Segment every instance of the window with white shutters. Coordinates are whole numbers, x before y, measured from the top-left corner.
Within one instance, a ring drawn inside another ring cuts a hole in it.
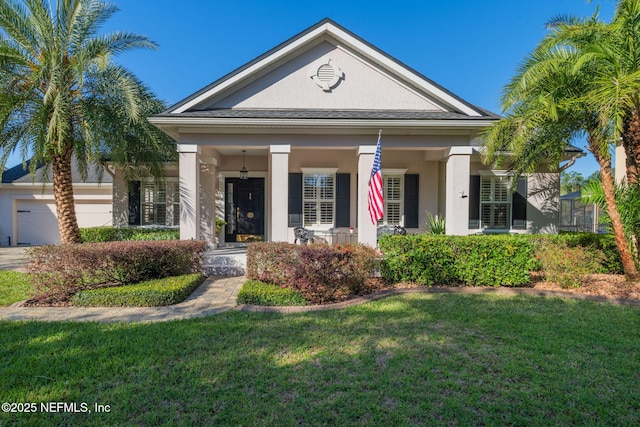
[[[383,173],[384,199],[384,216],[381,221],[382,224],[389,225],[402,225],[403,219],[403,175],[393,175],[385,176]]]
[[[482,176],[480,183],[480,218],[482,228],[497,229],[508,229],[510,224],[511,204],[511,194],[509,190],[509,177],[505,176]]]
[[[164,184],[157,184],[153,182],[143,182],[141,185],[141,190],[140,194],[141,200],[142,225],[176,226],[179,225],[179,182],[168,182]]]
[[[303,174],[303,223],[305,227],[333,227],[334,222],[335,202],[335,174],[315,173]]]

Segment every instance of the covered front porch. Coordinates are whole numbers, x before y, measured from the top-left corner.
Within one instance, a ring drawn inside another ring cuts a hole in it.
[[[468,234],[469,214],[469,178],[473,162],[479,162],[479,157],[472,147],[450,146],[455,136],[429,136],[383,135],[383,174],[385,181],[385,216],[379,224],[372,224],[367,210],[368,182],[375,152],[376,132],[367,135],[302,137],[281,135],[267,138],[291,142],[287,144],[256,144],[263,137],[192,137],[193,143],[178,145],[179,154],[178,177],[180,192],[180,239],[201,239],[222,245],[255,241],[275,241],[294,242],[296,226],[312,230],[317,239],[331,243],[361,243],[376,247],[379,225],[400,225],[412,232],[421,232],[428,212],[448,218],[448,234]],[[227,222],[219,234],[215,233],[215,217]],[[240,172],[245,168],[246,176]]]

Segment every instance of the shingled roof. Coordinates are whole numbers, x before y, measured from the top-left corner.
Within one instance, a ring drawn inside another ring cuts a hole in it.
[[[30,158],[24,165],[21,163],[3,172],[1,182],[3,184],[28,183],[40,182],[43,173],[50,178],[47,182],[51,182],[51,170],[49,166],[45,172],[43,164],[38,165],[35,180],[30,174],[29,169],[32,161]],[[112,177],[106,173],[102,174],[101,180],[98,170],[91,166],[88,167],[87,178],[82,180],[80,172],[77,166],[75,159],[72,163],[72,179],[74,183],[92,183],[96,184],[101,182],[107,184],[112,183]]]
[[[499,115],[483,110],[484,116],[471,116],[455,112],[418,111],[398,110],[339,110],[317,109],[209,109],[183,112],[179,116],[187,118],[246,118],[269,119],[351,119],[374,120],[388,119],[395,120],[475,120],[500,119]],[[155,117],[172,117],[176,115],[163,113]]]

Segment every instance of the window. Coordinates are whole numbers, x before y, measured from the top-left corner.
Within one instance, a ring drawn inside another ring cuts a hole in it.
[[[153,182],[142,182],[140,195],[141,199],[141,209],[142,225],[176,226],[179,225],[179,182],[168,182],[164,184],[157,184]]]
[[[510,192],[511,177],[504,173],[486,173],[482,176],[470,176],[469,215],[469,229],[492,229],[497,230],[526,229],[527,223],[526,219],[527,205],[527,177],[521,177],[516,184],[515,192]]]
[[[331,228],[334,224],[335,202],[335,172],[329,173],[320,172],[310,173],[303,173],[303,223],[305,227]]]
[[[384,210],[384,215],[377,225],[395,225],[406,226],[405,221],[404,203],[405,193],[405,177],[406,169],[382,169],[383,178]]]
[[[482,228],[499,229],[508,229],[510,223],[509,218],[511,210],[511,195],[509,191],[509,178],[506,176],[482,176],[480,190],[480,216]]]
[[[384,203],[384,216],[379,223],[381,225],[403,225],[403,197],[404,175],[385,175],[383,170]]]

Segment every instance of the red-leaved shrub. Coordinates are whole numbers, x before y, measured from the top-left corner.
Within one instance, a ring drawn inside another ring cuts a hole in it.
[[[296,245],[285,243],[258,243],[249,245],[247,255],[247,274],[249,278],[279,285],[294,289],[299,290],[307,300],[313,303],[327,303],[348,295],[356,295],[361,291],[367,278],[373,275],[376,263],[376,254],[373,248],[362,245],[337,245],[333,246],[323,245]]]
[[[72,245],[57,245],[36,247],[30,250],[30,261],[26,267],[35,289],[33,300],[42,303],[67,302],[78,291],[88,289],[125,284],[137,283],[142,281],[199,272],[202,268],[201,253],[206,249],[206,242],[200,241],[120,241],[116,242],[95,243]]]

